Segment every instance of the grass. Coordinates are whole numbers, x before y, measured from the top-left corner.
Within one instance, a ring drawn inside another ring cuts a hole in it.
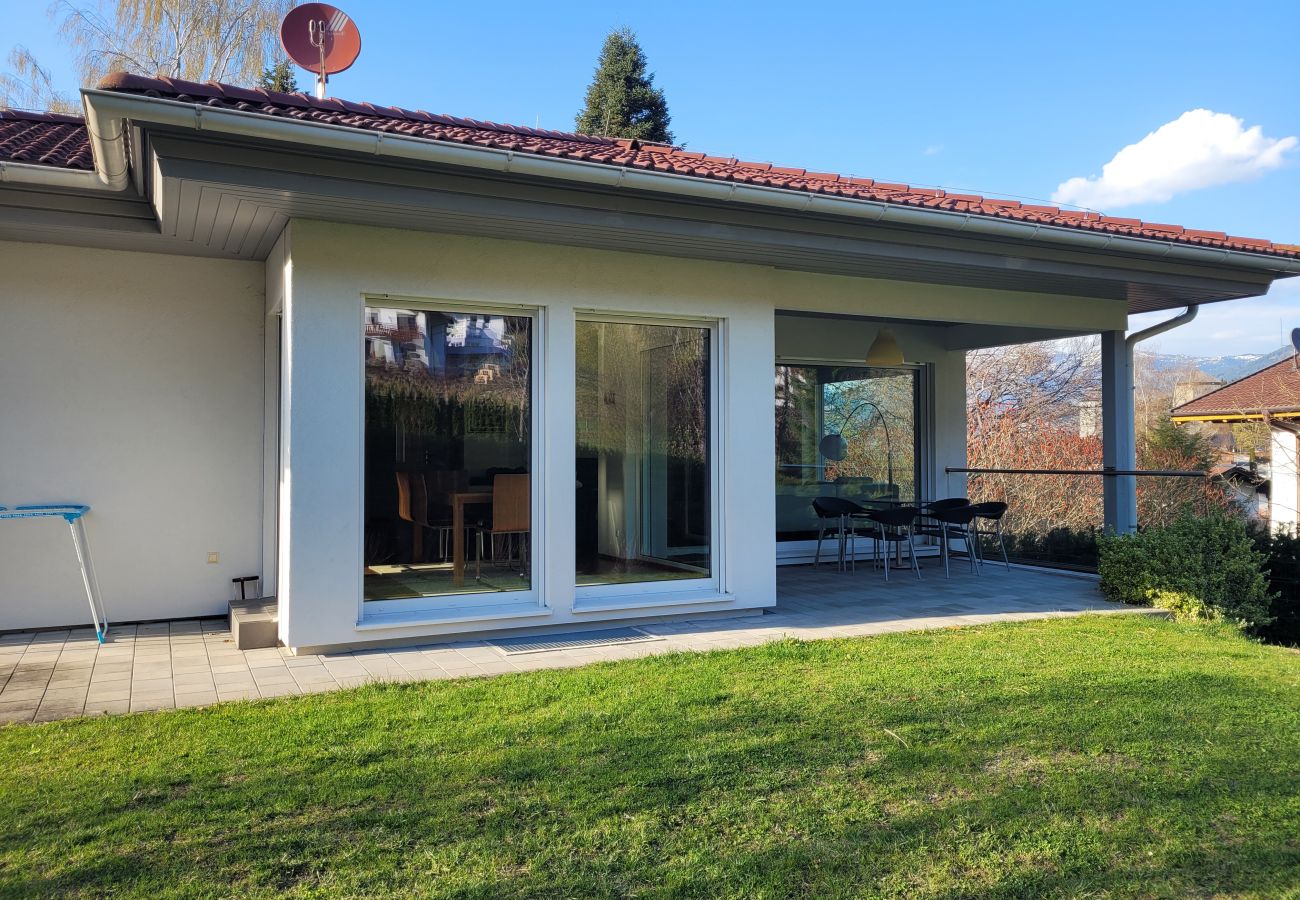
[[[1215,630],[1134,616],[1097,616],[855,640],[781,644],[701,655],[679,655],[473,681],[374,686],[330,694],[160,713],[0,728],[0,894],[119,896],[315,895],[740,897],[1300,896],[1300,655]]]

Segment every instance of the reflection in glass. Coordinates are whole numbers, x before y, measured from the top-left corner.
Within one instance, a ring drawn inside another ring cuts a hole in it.
[[[365,441],[364,598],[370,601],[490,592],[527,590],[530,586],[532,391],[532,321],[528,317],[367,307],[365,330]]]
[[[576,565],[578,585],[697,579],[711,576],[710,375],[710,331],[705,328],[586,321],[577,325]]]
[[[776,369],[777,540],[815,539],[818,525],[811,504],[817,496],[839,496],[867,505],[872,501],[915,502],[917,478],[917,378],[915,370],[865,367],[778,365]]]

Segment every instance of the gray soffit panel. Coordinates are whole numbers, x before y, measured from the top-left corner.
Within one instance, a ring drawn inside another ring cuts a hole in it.
[[[267,142],[250,143],[152,126],[146,134],[137,129],[132,143],[147,201],[118,199],[105,208],[43,209],[7,186],[0,190],[0,235],[26,233],[61,242],[253,259],[264,259],[288,220],[297,217],[356,224],[512,239],[766,266],[800,271],[1124,301],[1131,313],[1262,294],[1269,288],[1270,273],[1017,242],[701,200],[665,199],[662,195],[559,185],[552,181],[327,152]]]

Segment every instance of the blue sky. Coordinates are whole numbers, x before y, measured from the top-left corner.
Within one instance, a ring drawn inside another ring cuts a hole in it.
[[[1128,175],[1164,184],[1156,198],[1105,181],[1076,187],[1063,196],[1106,212],[1300,244],[1300,147],[1291,146],[1300,135],[1299,2],[1258,2],[1231,10],[1220,2],[1136,3],[951,2],[706,5],[665,1],[613,9],[609,3],[406,4],[345,0],[340,4],[360,25],[364,45],[357,65],[331,80],[332,95],[563,130],[571,128],[605,33],[624,24],[636,29],[670,105],[675,136],[692,149],[819,170],[996,194],[1049,199],[1071,178],[1094,179],[1119,151],[1171,123],[1181,123],[1130,155]],[[1281,283],[1268,298],[1206,307],[1197,323],[1161,338],[1161,350],[1205,355],[1272,350],[1281,325],[1300,325],[1300,284]],[[30,47],[70,91],[76,76],[40,0],[4,0],[5,41]],[[1240,120],[1239,135],[1230,118],[1182,118],[1200,108]]]

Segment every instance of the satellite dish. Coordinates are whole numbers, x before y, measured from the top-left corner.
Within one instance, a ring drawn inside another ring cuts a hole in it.
[[[282,21],[280,32],[282,46],[290,58],[300,66],[316,75],[316,96],[323,99],[328,75],[341,72],[349,68],[358,57],[361,47],[360,33],[355,23],[342,11],[331,5],[323,3],[306,3],[291,9]]]
[[[1298,353],[1300,353],[1300,326],[1291,330],[1291,340],[1294,350]]]

